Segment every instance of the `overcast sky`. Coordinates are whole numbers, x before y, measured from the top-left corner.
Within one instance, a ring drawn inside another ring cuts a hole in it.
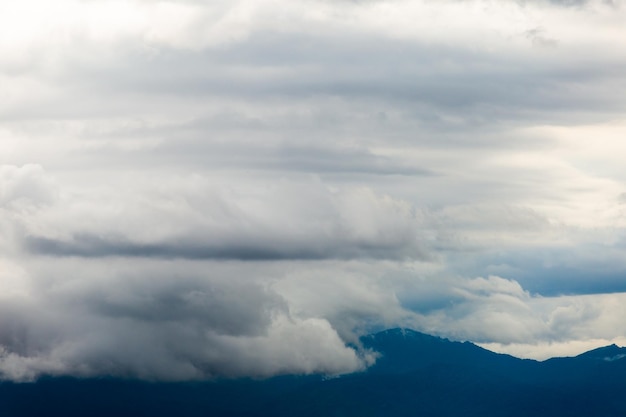
[[[107,375],[172,380],[319,372],[337,374],[364,369],[377,355],[354,347],[358,336],[389,327],[407,327],[456,340],[470,340],[496,350],[534,358],[574,354],[609,343],[626,345],[626,5],[620,1],[476,0],[171,0],[22,0],[0,4],[0,377],[25,381],[43,374],[88,376]]]

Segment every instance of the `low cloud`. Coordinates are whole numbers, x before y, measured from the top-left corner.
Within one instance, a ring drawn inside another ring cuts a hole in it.
[[[375,359],[370,352],[357,352],[345,344],[328,322],[322,318],[302,318],[290,315],[285,300],[264,286],[260,279],[228,276],[228,268],[217,268],[212,272],[203,272],[197,265],[144,263],[135,265],[132,269],[118,262],[114,267],[120,272],[112,274],[98,268],[90,272],[90,263],[80,263],[82,275],[56,278],[50,283],[48,274],[23,297],[2,297],[0,323],[0,373],[4,379],[30,380],[41,375],[68,375],[89,376],[106,375],[157,380],[190,380],[245,376],[266,377],[281,374],[299,374],[320,373],[333,375],[361,370]]]

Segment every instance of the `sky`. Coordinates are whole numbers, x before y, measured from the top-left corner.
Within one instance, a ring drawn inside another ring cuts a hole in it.
[[[493,350],[536,359],[575,354],[610,343],[626,344],[626,88],[626,5],[618,0],[212,0],[63,0],[0,2],[0,378],[26,382],[42,375],[113,376],[168,381],[310,373],[340,374],[364,370],[377,356],[359,346],[359,336],[388,328],[404,327],[455,340],[469,340]]]

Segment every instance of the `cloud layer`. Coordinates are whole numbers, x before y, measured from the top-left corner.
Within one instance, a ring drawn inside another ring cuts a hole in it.
[[[620,2],[590,1],[281,1],[57,1],[29,0],[0,6],[0,214],[0,376],[24,381],[43,375],[112,375],[159,380],[181,380],[316,372],[338,374],[365,369],[377,356],[358,347],[358,335],[388,327],[405,326],[526,356],[544,358],[626,339],[625,291],[626,177],[623,170],[626,97],[624,7]]]

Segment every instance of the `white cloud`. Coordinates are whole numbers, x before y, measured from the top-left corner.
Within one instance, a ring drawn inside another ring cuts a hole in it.
[[[0,207],[7,209],[17,209],[31,206],[35,207],[52,203],[55,197],[54,185],[51,180],[47,178],[41,166],[32,164],[20,167],[4,165],[0,166]]]

